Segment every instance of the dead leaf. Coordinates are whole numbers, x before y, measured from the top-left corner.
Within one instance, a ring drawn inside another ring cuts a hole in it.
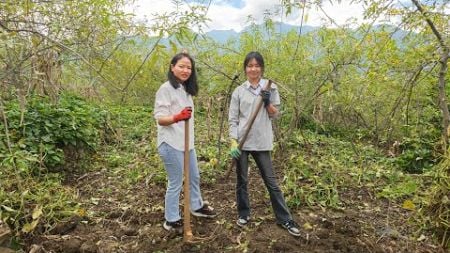
[[[32,219],[35,220],[37,219],[43,214],[42,209],[39,205],[35,207],[32,213]]]
[[[414,211],[415,209],[415,205],[412,200],[405,200],[403,203],[402,208],[405,208],[403,209]]]
[[[39,219],[37,219],[30,223],[26,223],[22,228],[22,232],[27,233],[28,233],[34,230],[35,227],[37,226]]]
[[[419,238],[416,240],[420,242],[426,240],[427,238],[425,235],[421,234]]]
[[[303,228],[307,230],[312,230],[313,228],[313,226],[308,222],[307,222],[303,224]]]

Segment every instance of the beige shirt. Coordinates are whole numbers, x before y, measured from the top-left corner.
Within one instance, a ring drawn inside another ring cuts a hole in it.
[[[252,114],[256,109],[259,95],[260,87],[253,89],[248,81],[246,81],[235,89],[231,98],[229,110],[229,137],[236,139],[240,142],[248,126],[249,121]],[[248,151],[267,151],[273,149],[273,142],[272,119],[269,115],[266,109],[262,107],[257,115],[242,149]],[[280,98],[276,84],[272,84],[270,88],[271,96],[271,103],[278,108],[280,104]],[[259,85],[259,86],[263,87],[267,84],[267,79],[261,79]]]
[[[154,117],[157,121],[159,117],[173,115],[178,113],[183,110],[187,106],[192,106],[192,115],[189,121],[189,149],[194,149],[194,106],[192,96],[187,93],[183,85],[176,89],[168,81],[162,84],[156,93],[154,112]],[[157,145],[158,147],[164,142],[168,144],[177,150],[184,151],[184,139],[185,141],[184,133],[185,121],[180,121],[167,126],[162,126],[157,123]]]

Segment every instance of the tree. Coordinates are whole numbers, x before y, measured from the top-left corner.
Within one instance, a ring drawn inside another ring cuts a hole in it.
[[[449,1],[428,1],[423,4],[416,0],[411,0],[412,4],[404,3],[400,1],[382,1],[372,2],[366,10],[366,14],[369,18],[375,15],[385,15],[387,19],[394,19],[398,17],[401,19],[398,26],[427,36],[434,36],[436,39],[434,49],[431,53],[439,64],[440,68],[438,75],[438,95],[437,102],[441,112],[442,120],[442,128],[443,152],[447,150],[449,139],[449,128],[450,116],[448,108],[448,101],[446,93],[446,87],[447,69],[449,54],[449,40],[441,35],[448,29],[449,15],[444,13],[448,9]]]
[[[64,63],[74,57],[82,61],[97,71],[107,83],[114,83],[102,74],[98,70],[89,60],[93,51],[111,44],[116,40],[120,33],[123,37],[130,29],[126,16],[121,9],[126,0],[104,1],[94,0],[72,1],[8,1],[0,2],[0,26],[3,36],[0,52],[3,61],[0,65],[2,75],[4,89],[14,88],[23,96],[32,93],[47,95],[56,99],[61,88],[60,77]]]
[[[442,113],[442,132],[444,144],[444,150],[447,150],[448,142],[449,141],[450,129],[449,125],[450,121],[450,115],[448,107],[448,101],[446,93],[446,80],[448,65],[448,61],[450,54],[449,45],[447,40],[446,42],[437,27],[433,21],[431,16],[429,12],[416,0],[412,0],[412,1],[419,11],[432,31],[438,41],[439,45],[440,57],[439,61],[440,67],[439,75],[438,79],[439,97],[438,103]],[[444,30],[445,28],[445,22],[448,26],[448,18],[446,22],[444,18]],[[439,20],[436,21],[439,22]]]

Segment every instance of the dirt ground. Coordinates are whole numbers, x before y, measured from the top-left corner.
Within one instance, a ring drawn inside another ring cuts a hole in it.
[[[417,231],[410,221],[410,215],[407,211],[374,197],[364,189],[345,190],[341,196],[344,206],[341,210],[329,210],[318,207],[314,208],[302,207],[291,209],[292,214],[301,228],[302,236],[298,238],[292,236],[283,229],[276,225],[268,197],[262,181],[255,170],[250,171],[250,190],[252,210],[252,221],[248,228],[242,229],[235,224],[236,214],[234,189],[235,179],[233,174],[228,180],[219,179],[213,184],[202,184],[203,195],[214,207],[219,214],[215,219],[202,219],[191,216],[194,239],[192,243],[184,243],[182,234],[169,233],[163,229],[163,205],[165,189],[164,184],[153,184],[150,177],[129,188],[129,184],[123,184],[123,178],[105,169],[99,172],[92,172],[81,175],[75,175],[67,183],[79,190],[80,198],[86,203],[84,207],[89,215],[58,224],[49,234],[31,237],[25,241],[27,252],[103,253],[122,252],[138,253],[151,252],[306,252],[310,253],[319,252],[342,253],[346,252],[403,253],[421,252],[428,253],[445,252],[433,244],[430,235],[425,234],[420,237],[413,233]]]

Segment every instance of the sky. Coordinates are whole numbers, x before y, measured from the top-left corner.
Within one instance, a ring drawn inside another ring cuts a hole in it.
[[[281,9],[280,0],[212,0],[206,16],[210,19],[202,29],[205,32],[212,30],[228,30],[232,29],[239,32],[249,25],[248,18],[250,16],[258,23],[262,23],[264,18],[264,13],[268,10],[274,11],[278,10],[278,13],[273,16],[273,20],[297,26],[301,24],[302,11],[298,10],[288,16],[284,15],[285,10]],[[335,27],[353,23],[355,27],[363,22],[363,17],[364,7],[360,4],[356,4],[351,0],[327,0],[323,2],[322,9],[310,6],[304,9],[304,14],[303,25]],[[145,22],[151,24],[154,13],[168,13],[174,10],[173,0],[135,0],[134,5],[127,7],[126,11],[134,13],[136,20]],[[207,5],[211,0],[183,0],[184,8],[188,8],[188,5],[202,4]],[[412,5],[411,1],[399,0],[398,2],[404,5]],[[445,13],[450,14],[450,5],[446,5]],[[331,17],[335,23],[331,23],[329,17]],[[194,24],[192,30],[197,30]],[[302,0],[290,0],[298,2]],[[449,0],[443,0],[444,2]]]
[[[249,25],[248,18],[250,15],[258,23],[262,23],[266,10],[273,10],[286,11],[281,9],[280,0],[212,0],[211,4],[206,15],[210,20],[203,29],[203,31],[216,30],[228,30],[232,29],[239,33],[245,26]],[[361,5],[350,4],[351,1],[344,0],[340,1],[324,1],[323,9],[327,15],[331,17],[340,25],[345,24],[348,19],[355,19],[361,21],[364,9]],[[173,1],[169,0],[136,0],[134,5],[127,8],[127,12],[132,12],[136,15],[135,19],[150,23],[154,13],[172,12],[174,8]],[[304,19],[303,25],[318,26],[326,25],[331,26],[329,21],[321,10],[314,7],[305,9],[306,20]],[[300,25],[301,21],[301,12],[298,11],[286,17],[280,13],[274,15],[275,21],[279,21],[293,25]],[[191,5],[198,4],[207,4],[210,0],[185,0],[184,2]]]

